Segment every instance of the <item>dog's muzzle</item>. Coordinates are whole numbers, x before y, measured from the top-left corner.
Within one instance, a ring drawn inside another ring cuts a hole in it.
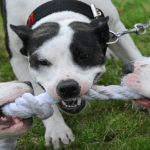
[[[58,104],[60,109],[65,112],[69,114],[77,114],[81,112],[79,111],[82,111],[86,106],[86,101],[79,99],[81,98],[76,98],[74,97],[78,97],[80,93],[81,89],[81,88],[78,83],[77,81],[76,83],[76,81],[72,79],[67,79],[69,80],[63,80],[59,82],[56,88],[57,94],[63,99],[67,99],[74,98],[70,101],[63,101]]]
[[[64,100],[63,100],[59,103],[58,104],[58,105],[60,109],[61,110],[66,113],[73,115],[78,114],[86,107],[87,103],[87,102],[79,97],[80,91],[81,91],[81,87],[79,85],[76,81],[72,79],[69,79],[65,81],[60,81],[57,86],[56,90],[58,95],[62,98],[67,100]],[[98,73],[95,77],[93,81],[93,85],[95,85],[97,82],[101,74],[102,73]],[[66,99],[71,99],[72,100],[68,100]]]

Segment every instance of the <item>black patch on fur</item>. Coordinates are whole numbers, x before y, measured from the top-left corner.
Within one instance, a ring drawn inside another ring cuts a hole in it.
[[[39,69],[40,65],[38,59],[39,61],[39,59],[38,55],[34,54],[36,55],[32,55],[29,60],[30,64],[31,67],[37,69]]]
[[[35,51],[41,46],[42,46],[45,41],[46,43],[46,41],[51,39],[57,35],[59,31],[59,25],[58,23],[50,22],[49,23],[45,23],[39,26],[35,29],[33,30],[30,41],[29,42],[28,51],[29,49],[29,55],[30,55]]]
[[[20,37],[23,42],[23,46],[20,51],[22,55],[29,56],[27,55],[31,56],[33,52],[35,52],[39,47],[43,45],[43,43],[57,35],[59,30],[59,24],[57,23],[51,22],[47,22],[49,23],[44,23],[37,27],[38,28],[33,29],[33,30],[26,26],[15,26],[11,25],[11,27],[16,34]]]
[[[7,15],[6,8],[6,4],[5,0],[0,0],[0,6],[1,12],[3,19],[3,24],[5,32],[5,44],[7,51],[9,54],[9,59],[13,58],[12,57],[12,53],[9,46],[9,40],[7,26]]]
[[[143,64],[145,65],[141,65],[142,68],[147,66],[147,64]]]
[[[47,65],[43,65],[41,62],[41,61],[38,56],[37,54],[33,54],[35,55],[31,55],[31,57],[29,59],[30,65],[33,69],[38,70],[39,70],[40,67],[44,68],[45,67],[50,67],[52,64],[51,63],[47,61],[48,62]]]
[[[23,26],[18,26],[10,25],[10,28],[19,36],[23,43],[23,46],[20,50],[21,54],[27,56],[28,56],[27,45],[28,47],[29,43],[31,37],[32,31],[29,27],[22,25]]]
[[[27,84],[32,90],[33,88],[32,83],[29,81],[24,81],[23,83]]]
[[[41,85],[42,84],[38,82],[37,84],[45,91],[46,91],[45,88]]]
[[[74,22],[70,24],[71,27],[74,31],[73,39],[71,44],[70,47],[71,52],[73,57],[73,61],[79,66],[85,69],[89,67],[100,66],[105,64],[105,54],[107,47],[106,43],[109,39],[109,29],[107,24],[105,24],[103,28],[99,27],[98,22],[100,20],[98,20],[93,24],[86,23],[80,22]],[[96,24],[97,22],[97,26]]]
[[[135,62],[127,62],[123,64],[122,68],[123,72],[123,76],[127,75],[131,73],[133,73],[134,69],[134,65],[132,64]]]

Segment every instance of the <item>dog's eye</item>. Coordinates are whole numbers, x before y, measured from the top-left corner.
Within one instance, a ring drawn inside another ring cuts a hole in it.
[[[81,54],[79,58],[79,60],[88,60],[90,57],[90,55],[88,54]]]
[[[40,64],[46,66],[51,64],[46,60],[39,60],[39,62]]]

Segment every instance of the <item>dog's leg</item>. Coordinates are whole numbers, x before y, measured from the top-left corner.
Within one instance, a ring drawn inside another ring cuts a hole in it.
[[[48,119],[43,121],[44,124],[46,128],[45,138],[46,142],[46,146],[53,145],[54,149],[60,148],[59,147],[59,142],[61,142],[65,144],[68,144],[69,142],[69,140],[74,141],[74,136],[71,130],[66,124],[64,121],[64,120],[61,114],[56,105],[52,105],[53,109],[54,109],[54,113],[52,117],[48,118]]]
[[[119,39],[118,43],[110,46],[108,47],[124,62],[129,61],[141,58],[142,56],[138,49],[136,47],[133,41],[129,35],[125,35]],[[125,31],[124,30],[126,29],[120,20],[120,18],[118,12],[116,8],[112,3],[111,0],[89,0],[90,5],[92,3],[94,3],[95,4],[97,8],[99,8],[103,11],[105,16],[109,16],[109,22],[108,22],[110,29],[111,30],[115,32]],[[83,0],[84,2],[87,0]]]

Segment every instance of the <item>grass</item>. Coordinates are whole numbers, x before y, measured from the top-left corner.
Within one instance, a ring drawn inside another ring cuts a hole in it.
[[[150,133],[149,135],[150,129],[149,114],[147,110],[143,111],[142,109],[136,112],[137,111],[131,109],[132,101],[123,102],[122,100],[115,101],[111,100],[102,102],[97,100],[91,102],[91,107],[88,106],[83,112],[78,115],[72,116],[67,115],[63,113],[65,120],[68,125],[72,130],[76,138],[75,142],[68,145],[63,145],[62,143],[62,148],[69,150],[133,150],[150,150]],[[117,8],[119,12],[121,20],[127,28],[133,28],[133,25],[137,23],[148,23],[150,16],[150,0],[139,1],[135,0],[111,0]],[[40,121],[34,117],[34,126],[29,133],[21,137],[18,142],[18,147],[14,150],[45,150],[44,143],[44,135],[45,129],[41,121]],[[0,17],[0,82],[8,81],[15,79],[12,69],[9,62],[8,57],[4,43],[4,36],[2,24],[2,20]],[[97,83],[101,85],[120,84],[120,80],[122,76],[122,62],[119,60],[114,60],[113,62],[107,59],[106,64],[107,72],[103,74],[102,78]],[[150,56],[150,27],[144,36],[138,36],[134,34],[131,35],[136,45],[143,55]]]

